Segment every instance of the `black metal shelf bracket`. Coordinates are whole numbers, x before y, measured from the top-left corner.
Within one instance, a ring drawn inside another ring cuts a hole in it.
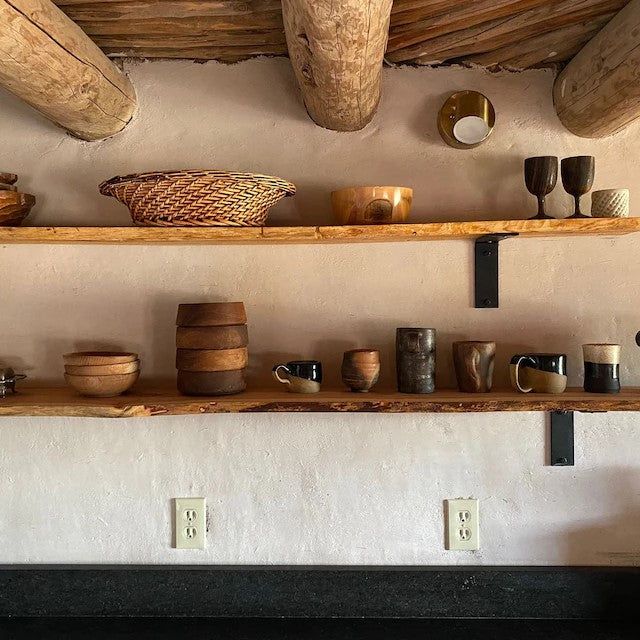
[[[550,466],[574,466],[574,411],[552,411],[550,414]]]
[[[517,236],[519,233],[503,233],[501,234],[489,234],[478,237],[475,242],[475,308],[499,308],[499,242],[510,237]]]

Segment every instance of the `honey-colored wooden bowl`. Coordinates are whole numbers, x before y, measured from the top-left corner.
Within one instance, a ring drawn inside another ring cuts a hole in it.
[[[225,371],[242,369],[246,367],[248,363],[248,352],[247,348],[240,348],[236,349],[210,350],[198,350],[178,349],[176,355],[176,368],[181,371],[202,372]]]
[[[119,375],[133,373],[140,370],[140,360],[135,360],[130,362],[102,365],[65,365],[65,372],[72,375],[92,376]]]
[[[19,226],[30,212],[36,201],[33,195],[10,190],[0,190],[0,226]]]
[[[80,366],[90,366],[106,365],[128,363],[138,360],[138,354],[127,352],[91,351],[79,352],[64,354],[63,358],[65,365]]]
[[[202,396],[209,396],[228,395],[242,392],[246,389],[246,384],[244,376],[245,369],[236,370],[209,372],[200,372],[178,371],[177,378],[177,387],[180,393],[185,395]]]
[[[138,371],[127,374],[99,376],[88,376],[65,374],[65,381],[81,395],[93,397],[112,397],[120,395],[130,389],[138,379],[139,375]]]
[[[176,334],[176,347],[184,349],[232,349],[244,347],[248,346],[248,330],[246,325],[229,325],[231,326],[209,327],[177,327]]]
[[[345,225],[359,225],[401,223],[406,222],[412,204],[413,192],[412,188],[389,186],[364,186],[340,189],[331,193],[331,200],[334,216],[338,224]]]
[[[220,302],[217,303],[179,304],[176,325],[182,327],[207,326],[217,326],[238,325],[245,324],[247,320],[243,302]]]

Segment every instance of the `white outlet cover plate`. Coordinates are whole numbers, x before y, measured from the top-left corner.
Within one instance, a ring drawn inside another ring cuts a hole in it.
[[[478,550],[480,547],[479,526],[479,504],[477,499],[454,499],[445,501],[446,507],[446,548],[449,550]]]
[[[204,549],[206,546],[206,498],[175,498],[174,505],[175,548],[180,549]]]

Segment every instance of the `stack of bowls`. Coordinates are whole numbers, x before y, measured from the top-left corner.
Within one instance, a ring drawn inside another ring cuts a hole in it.
[[[65,367],[65,381],[81,395],[93,397],[113,397],[121,394],[130,389],[138,379],[140,372],[140,362],[136,353],[96,351],[92,352],[84,352],[70,353],[63,356]]]
[[[185,395],[227,395],[241,392],[246,388],[245,371],[248,361],[248,335],[245,310],[242,302],[219,303],[182,304],[178,307],[176,342],[177,349],[176,360],[178,390]]]

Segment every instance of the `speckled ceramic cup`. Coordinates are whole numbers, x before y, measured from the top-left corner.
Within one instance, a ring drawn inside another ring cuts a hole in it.
[[[584,366],[584,391],[595,393],[619,393],[621,387],[619,375],[619,368],[621,348],[619,344],[597,343],[583,344]]]

